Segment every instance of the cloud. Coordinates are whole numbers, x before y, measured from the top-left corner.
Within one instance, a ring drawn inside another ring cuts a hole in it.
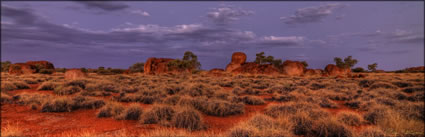
[[[235,7],[225,6],[227,7],[214,8],[213,11],[211,11],[207,13],[207,17],[214,22],[221,25],[229,24],[230,23],[236,21],[240,19],[240,17],[252,15],[255,12],[246,10],[239,9],[233,8]]]
[[[129,5],[117,2],[101,1],[76,1],[76,2],[85,6],[86,8],[91,9],[96,9],[106,11],[114,11],[123,10],[129,8]]]
[[[318,6],[303,8],[296,10],[295,14],[288,17],[281,17],[282,20],[287,24],[298,24],[307,23],[318,22],[322,20],[326,17],[333,13],[334,10],[339,9],[345,7],[345,5],[339,4],[325,4],[327,5],[322,5]]]
[[[295,46],[300,45],[305,41],[305,37],[297,36],[288,36],[284,37],[272,36],[267,36],[260,39],[258,43],[266,45],[281,46]]]
[[[148,13],[148,12],[140,10],[132,10],[134,11],[130,11],[130,13],[142,16],[146,16],[146,17],[151,15]]]

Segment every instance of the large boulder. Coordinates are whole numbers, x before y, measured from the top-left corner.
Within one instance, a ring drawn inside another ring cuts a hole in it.
[[[304,71],[304,75],[307,76],[318,76],[322,75],[323,71],[324,70],[318,69],[307,69]]]
[[[261,65],[254,62],[248,62],[241,65],[241,66],[233,70],[232,73],[236,73],[236,74],[240,73],[257,74],[279,74],[279,70],[272,65],[270,64],[263,64]]]
[[[72,80],[80,79],[82,78],[86,78],[87,76],[87,74],[82,71],[80,70],[82,69],[70,69],[68,70],[64,73],[64,75],[65,79]]]
[[[246,54],[242,52],[236,52],[232,54],[232,58],[231,61],[226,67],[225,71],[227,72],[231,72],[236,69],[240,67],[242,67],[240,66],[246,62],[246,58],[247,58]]]
[[[37,71],[35,66],[33,65],[28,64],[24,63],[16,63],[9,66],[9,74],[14,74],[18,75],[25,74],[32,74],[37,72],[35,71]]]
[[[168,63],[175,59],[165,58],[148,58],[144,65],[144,74],[158,74],[165,73],[169,72]]]
[[[43,69],[52,69],[54,70],[55,68],[53,64],[47,61],[29,61],[25,63],[27,64],[36,66],[40,66],[42,70]]]
[[[283,63],[282,68],[282,70],[284,74],[291,76],[300,76],[304,74],[305,67],[304,66],[301,62],[295,61],[287,60]]]
[[[325,73],[327,74],[325,75],[332,76],[337,76],[341,77],[348,76],[351,74],[351,69],[349,68],[341,68],[333,64],[329,64],[325,67],[324,72]]]

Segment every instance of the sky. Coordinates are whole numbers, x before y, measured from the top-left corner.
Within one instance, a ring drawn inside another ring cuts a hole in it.
[[[14,63],[32,60],[46,60],[52,62],[57,68],[98,68],[99,66],[125,69],[137,62],[145,62],[149,57],[168,58],[182,58],[185,51],[191,51],[198,56],[202,69],[223,68],[230,62],[232,53],[240,51],[246,53],[250,62],[255,61],[255,54],[260,52],[276,57],[274,59],[308,61],[309,68],[322,69],[328,64],[334,64],[333,58],[351,56],[359,61],[355,67],[362,67],[367,69],[367,64],[378,63],[378,69],[395,70],[424,65],[424,1],[394,2],[291,2],[277,1],[259,2],[254,1],[246,2],[210,2],[206,1],[194,2],[183,1],[177,2],[143,2],[127,1],[123,2],[113,1],[106,2],[88,1],[60,1],[56,2],[38,1],[32,2],[16,1],[1,1],[1,60]]]

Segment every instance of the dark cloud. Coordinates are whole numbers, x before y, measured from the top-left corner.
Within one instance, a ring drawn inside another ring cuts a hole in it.
[[[288,17],[281,17],[282,21],[283,19],[286,24],[296,24],[307,23],[318,22],[333,13],[334,10],[344,7],[346,5],[338,4],[327,4],[325,5],[303,8],[296,10],[295,14]]]
[[[129,8],[129,5],[118,2],[102,1],[75,1],[80,4],[81,4],[90,9],[96,9],[106,11],[116,11],[125,9]]]
[[[240,17],[244,16],[248,16],[253,14],[255,12],[246,10],[239,9],[229,6],[224,6],[226,7],[215,8],[211,11],[207,13],[207,17],[215,23],[216,23],[220,25],[224,25],[240,19]]]

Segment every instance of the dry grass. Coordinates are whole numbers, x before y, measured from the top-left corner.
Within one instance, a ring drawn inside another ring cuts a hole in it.
[[[14,123],[16,124],[12,124],[8,122],[7,125],[1,128],[1,136],[4,137],[20,137],[24,136],[23,129],[18,125],[20,124]]]

